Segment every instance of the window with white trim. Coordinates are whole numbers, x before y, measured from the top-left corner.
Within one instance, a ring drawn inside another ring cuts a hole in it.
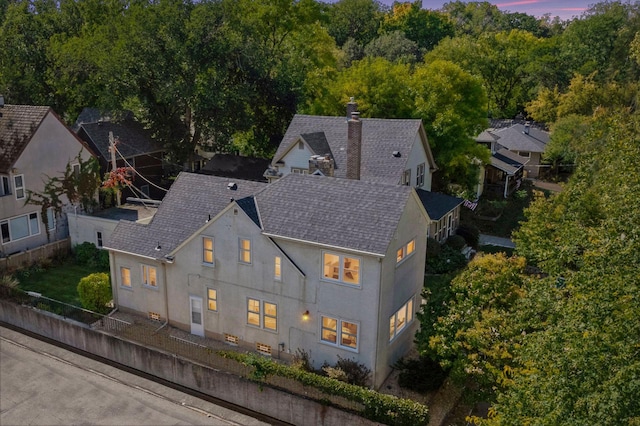
[[[142,281],[143,285],[154,287],[157,287],[157,271],[155,267],[144,265],[142,265]]]
[[[425,163],[422,163],[417,166],[416,179],[417,179],[416,186],[421,187],[424,185],[425,169]]]
[[[309,171],[308,168],[305,168],[291,167],[291,173],[296,174],[300,174],[307,175]]]
[[[406,169],[408,170],[405,170],[402,176],[401,184],[404,185],[410,185],[411,179],[411,169]]]
[[[414,317],[413,308],[413,298],[411,298],[397,311],[390,317],[390,326],[389,330],[390,334],[389,340],[392,340],[405,329],[408,324],[411,323]]]
[[[16,197],[16,199],[20,200],[25,198],[25,190],[24,179],[24,175],[18,175],[14,176],[14,186]]]
[[[353,257],[327,252],[323,252],[323,277],[326,279],[344,283],[356,286],[360,285],[360,259]]]
[[[277,306],[276,304],[251,298],[247,298],[247,324],[258,327],[274,331],[277,331]]]
[[[213,238],[209,237],[202,237],[202,241],[203,263],[207,265],[214,265],[214,245]]]
[[[415,239],[413,239],[410,241],[402,247],[397,250],[397,263],[401,262],[415,251]]]
[[[0,196],[3,196],[11,194],[10,181],[8,176],[0,176]]]
[[[282,260],[281,256],[275,256],[274,261],[274,279],[280,281],[282,278],[282,271],[281,266]]]
[[[39,217],[37,212],[24,215],[18,216],[0,221],[0,231],[2,243],[7,243],[40,234]]]
[[[250,264],[251,262],[251,241],[248,239],[244,239],[240,238],[239,241],[239,260],[240,262]]]
[[[48,230],[52,230],[55,229],[56,225],[55,210],[51,207],[50,206],[47,210],[47,222]]]
[[[327,316],[321,316],[321,341],[327,343],[354,350],[358,350],[358,329],[359,327],[357,323]]]
[[[217,290],[215,289],[208,288],[207,290],[207,294],[208,308],[210,311],[217,311]]]
[[[131,272],[130,268],[126,267],[121,267],[120,270],[120,282],[121,286],[131,288],[132,285],[131,280]]]

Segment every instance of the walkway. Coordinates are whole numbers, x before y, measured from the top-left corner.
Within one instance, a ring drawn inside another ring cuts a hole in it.
[[[484,234],[480,234],[479,241],[479,245],[491,245],[495,246],[511,248],[515,248],[515,243],[507,238],[498,237]]]

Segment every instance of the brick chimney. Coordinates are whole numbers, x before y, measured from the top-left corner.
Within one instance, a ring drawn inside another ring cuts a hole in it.
[[[352,113],[357,111],[358,110],[358,106],[354,99],[354,97],[350,97],[350,101],[347,103],[346,114],[346,120],[348,121],[352,118]]]
[[[359,117],[359,112],[352,112],[351,118],[348,122],[347,153],[347,157],[346,178],[351,179],[360,180],[361,153],[362,137],[362,123]]]
[[[329,153],[324,155],[313,155],[309,160],[309,166],[308,173],[311,174],[319,170],[324,176],[334,177],[335,162]]]

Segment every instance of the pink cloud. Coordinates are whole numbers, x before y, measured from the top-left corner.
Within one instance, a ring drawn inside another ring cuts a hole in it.
[[[522,1],[517,1],[505,3],[496,4],[496,6],[500,8],[503,7],[517,6],[533,4],[540,3],[540,1],[538,0],[520,0]]]

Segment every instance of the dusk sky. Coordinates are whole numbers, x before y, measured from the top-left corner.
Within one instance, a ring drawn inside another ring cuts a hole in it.
[[[500,1],[489,1],[504,11],[521,12],[539,17],[549,12],[553,16],[558,16],[564,20],[579,16],[591,5],[598,2],[600,0],[504,0]],[[437,9],[441,8],[443,4],[448,2],[448,0],[423,0],[423,7],[429,9]],[[383,1],[383,3],[392,4],[392,0],[388,1]]]

